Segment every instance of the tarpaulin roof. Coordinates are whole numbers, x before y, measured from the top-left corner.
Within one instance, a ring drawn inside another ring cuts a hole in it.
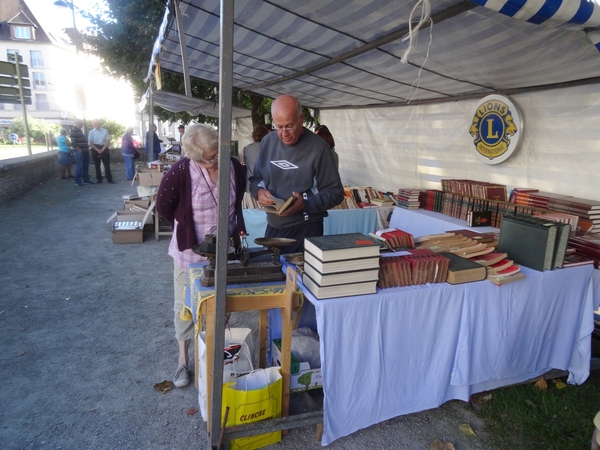
[[[305,107],[324,108],[383,106],[450,100],[499,92],[506,94],[520,90],[577,82],[600,82],[600,53],[597,48],[600,16],[597,0],[531,0],[527,1],[479,0],[475,2],[459,0],[272,0],[236,0],[234,18],[233,87],[269,97],[287,93],[297,96]],[[184,73],[174,7],[180,9],[189,76],[215,83],[219,81],[220,0],[170,0],[159,35],[155,43],[149,75],[156,63],[163,70]],[[423,17],[422,25],[416,34],[415,29]]]
[[[202,99],[169,92],[161,90],[153,91],[153,105],[161,107],[166,110],[177,113],[180,112],[188,112],[191,116],[196,116],[201,114],[210,117],[219,117],[219,104],[212,101]],[[244,108],[232,106],[232,118],[251,117],[251,110]],[[144,107],[147,101],[147,96],[144,97],[140,105],[140,111]]]

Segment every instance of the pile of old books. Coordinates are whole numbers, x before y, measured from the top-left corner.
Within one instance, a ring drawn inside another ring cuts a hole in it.
[[[378,287],[382,288],[387,288],[399,286],[406,286],[430,283],[440,283],[447,280],[449,264],[450,262],[449,258],[436,253],[430,250],[424,248],[422,249],[410,249],[398,252],[383,254],[380,260],[380,267]]]
[[[595,268],[600,268],[600,233],[590,233],[577,236],[570,236],[568,240],[568,246],[570,247],[571,251],[566,254],[563,267],[569,267],[587,264],[594,264]]]
[[[382,250],[394,251],[400,249],[415,248],[413,235],[397,228],[389,228],[376,231],[375,233],[369,233],[369,236],[381,244]]]
[[[473,262],[477,263],[486,268],[486,278],[490,281],[497,285],[502,285],[525,278],[525,274],[520,271],[520,266],[509,259],[506,253],[496,251],[472,258],[470,258]]]
[[[495,233],[477,233],[470,230],[456,230],[445,234],[423,236],[416,239],[418,247],[426,247],[439,252],[443,255],[450,258],[450,264],[447,283],[456,284],[487,279],[495,284],[500,285],[526,278],[524,274],[520,272],[520,266],[512,261],[505,252],[499,252],[495,248],[498,242]]]
[[[520,205],[527,205],[550,210],[555,212],[569,214],[577,216],[579,220],[577,224],[571,226],[572,230],[583,231],[596,232],[600,231],[600,201],[591,199],[580,198],[562,194],[539,191],[538,189],[524,188],[515,188],[511,195],[511,202]]]
[[[352,233],[305,238],[303,285],[318,299],[324,299],[376,293],[376,288],[379,270],[379,264],[380,246],[367,236],[360,233]]]

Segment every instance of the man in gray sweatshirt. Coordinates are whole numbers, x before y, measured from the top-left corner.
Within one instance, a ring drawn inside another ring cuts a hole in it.
[[[303,127],[304,117],[300,103],[294,96],[284,95],[277,98],[272,104],[271,111],[275,133],[271,133],[263,138],[253,174],[249,181],[251,194],[262,205],[273,205],[272,196],[284,200],[294,195],[295,201],[287,210],[280,214],[267,214],[267,228],[264,237],[280,237],[296,239],[296,244],[282,248],[283,253],[304,251],[304,237],[323,236],[323,220],[327,215],[327,210],[336,206],[342,202],[344,195],[343,188],[332,151],[327,143],[309,130]]]

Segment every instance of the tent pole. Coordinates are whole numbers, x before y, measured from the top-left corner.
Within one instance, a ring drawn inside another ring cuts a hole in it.
[[[227,253],[229,241],[228,225],[229,207],[231,127],[232,119],[233,49],[233,30],[234,0],[221,0],[220,11],[221,28],[220,33],[220,69],[219,92],[219,149],[218,206],[219,212],[217,226],[217,246],[215,284],[214,346],[212,350],[213,354],[213,373],[211,390],[212,400],[212,406],[210,426],[210,446],[215,449],[220,438],[222,394],[224,333],[225,329],[227,277]]]
[[[185,88],[185,94],[188,98],[192,96],[191,85],[189,74],[189,70],[187,49],[185,39],[185,29],[183,23],[179,6],[181,2],[177,1],[174,4],[176,23],[177,21],[177,28],[178,32],[180,49],[182,58],[182,62],[183,76]]]

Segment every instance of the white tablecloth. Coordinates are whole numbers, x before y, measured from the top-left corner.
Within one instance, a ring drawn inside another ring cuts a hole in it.
[[[416,237],[432,234],[438,234],[453,230],[464,229],[469,229],[480,233],[498,231],[498,228],[490,227],[477,227],[469,228],[464,220],[458,219],[439,213],[422,209],[410,210],[396,207],[393,212],[390,222],[390,227],[400,229],[409,233]]]
[[[379,290],[377,294],[318,301],[303,287],[308,301],[300,326],[309,325],[312,317],[319,332],[324,394],[324,423],[323,446],[360,429],[397,416],[433,408],[451,399],[468,400],[471,394],[530,379],[553,369],[570,370],[569,383],[582,384],[589,376],[590,336],[593,329],[594,291],[592,265],[573,268],[541,272],[522,267],[528,278],[499,287],[487,281],[457,285],[443,283]],[[271,338],[280,336],[280,316],[272,311],[269,315]]]

